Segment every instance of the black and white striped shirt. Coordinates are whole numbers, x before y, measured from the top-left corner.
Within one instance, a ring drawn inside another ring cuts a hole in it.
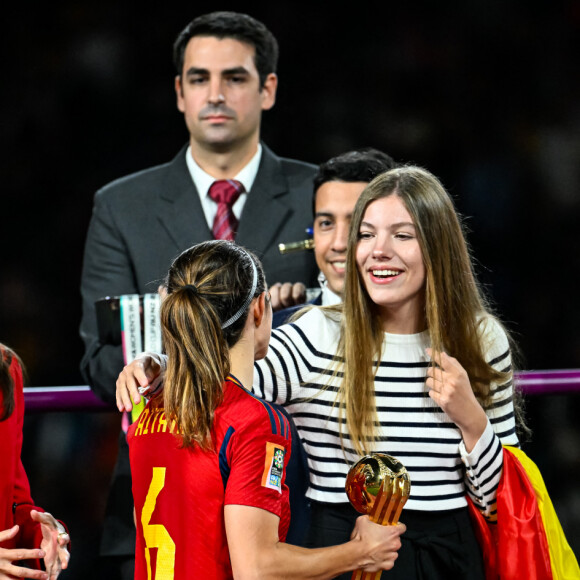
[[[502,468],[502,444],[517,445],[512,397],[512,383],[492,386],[492,403],[486,411],[489,421],[483,434],[469,455],[465,450],[459,429],[429,396],[425,382],[428,359],[425,350],[429,345],[428,332],[413,335],[394,335],[385,333],[383,356],[375,381],[376,406],[380,423],[380,439],[373,450],[394,456],[404,464],[411,476],[411,494],[405,509],[422,510],[446,510],[464,507],[466,490],[487,517],[493,514],[496,491]],[[308,456],[310,471],[310,486],[307,495],[313,500],[333,503],[346,502],[345,482],[348,469],[358,458],[343,427],[343,440],[346,454],[342,451],[338,423],[338,409],[335,403],[340,375],[333,377],[332,359],[337,347],[339,332],[338,315],[314,308],[293,323],[284,325],[273,331],[267,357],[255,364],[254,391],[267,400],[281,404],[292,414]],[[492,317],[485,322],[484,338],[488,361],[498,370],[509,370],[511,362],[507,338],[500,326]]]

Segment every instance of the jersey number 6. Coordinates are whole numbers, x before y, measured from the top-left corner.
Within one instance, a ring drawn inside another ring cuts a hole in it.
[[[164,487],[166,468],[158,467],[154,467],[152,479],[142,511],[141,516],[141,520],[146,547],[145,551],[148,579],[152,579],[151,559],[150,550],[157,547],[157,554],[155,570],[155,578],[159,580],[172,580],[174,576],[175,552],[175,544],[164,526],[157,524],[149,524],[156,505],[156,501],[159,494]]]

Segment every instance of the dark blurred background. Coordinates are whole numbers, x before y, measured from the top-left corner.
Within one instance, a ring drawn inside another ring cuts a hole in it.
[[[30,386],[82,385],[79,369],[81,355],[79,285],[83,247],[95,191],[111,179],[172,159],[188,136],[175,104],[171,50],[175,36],[192,17],[218,9],[245,11],[262,20],[276,35],[281,47],[278,100],[274,109],[264,115],[263,138],[276,153],[317,163],[351,148],[371,146],[388,151],[396,160],[421,164],[440,177],[465,217],[480,279],[522,349],[520,369],[580,368],[580,309],[577,302],[580,208],[580,1],[566,0],[329,3],[325,2],[159,3],[153,10],[132,2],[71,0],[51,3],[21,1],[3,9],[1,118],[2,162],[0,306],[0,339],[18,351],[27,366]],[[107,488],[115,459],[120,416],[114,412],[32,415],[26,418],[24,457],[36,501],[69,523],[74,549],[69,578],[97,578],[96,557]],[[533,438],[523,447],[541,469],[571,546],[580,553],[580,429],[576,418],[580,409],[580,394],[530,396],[526,405]]]

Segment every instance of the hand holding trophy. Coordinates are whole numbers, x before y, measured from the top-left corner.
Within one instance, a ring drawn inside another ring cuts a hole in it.
[[[403,465],[396,459],[390,455],[379,453],[375,453],[362,457],[349,471],[346,481],[346,492],[350,502],[356,510],[363,514],[368,515],[372,521],[381,525],[394,525],[398,523],[401,512],[410,494],[411,484],[409,474]],[[381,572],[366,573],[361,570],[353,571],[352,580],[379,580]]]

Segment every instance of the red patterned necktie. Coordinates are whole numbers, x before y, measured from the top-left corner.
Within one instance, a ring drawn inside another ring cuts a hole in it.
[[[214,239],[234,240],[238,224],[238,221],[233,212],[232,208],[239,196],[244,190],[243,184],[235,180],[218,180],[211,185],[209,191],[209,197],[217,203],[217,210],[212,229]]]

